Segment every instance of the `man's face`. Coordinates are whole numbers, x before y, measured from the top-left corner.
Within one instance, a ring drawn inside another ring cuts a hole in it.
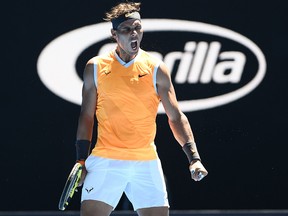
[[[125,53],[129,55],[136,55],[140,47],[140,43],[142,39],[143,35],[143,29],[141,23],[141,21],[136,19],[130,19],[132,20],[127,20],[123,22],[118,26],[117,30],[112,30],[112,34],[114,38],[117,42],[120,47]]]

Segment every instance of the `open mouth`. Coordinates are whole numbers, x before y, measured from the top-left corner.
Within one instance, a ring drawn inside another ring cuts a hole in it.
[[[138,41],[137,40],[133,40],[132,42],[131,40],[131,47],[133,50],[137,50]]]

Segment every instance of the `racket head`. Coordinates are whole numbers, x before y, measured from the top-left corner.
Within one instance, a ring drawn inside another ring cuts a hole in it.
[[[63,211],[65,210],[74,194],[75,191],[79,183],[81,176],[82,170],[82,166],[80,163],[76,163],[72,169],[67,179],[59,201],[58,208]]]

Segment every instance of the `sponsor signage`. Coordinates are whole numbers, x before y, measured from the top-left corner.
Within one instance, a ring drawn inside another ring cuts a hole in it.
[[[157,50],[152,50],[151,54],[155,55],[164,61],[170,70],[172,79],[175,86],[185,86],[185,98],[181,98],[179,101],[180,108],[185,112],[207,109],[230,103],[245,96],[255,89],[261,82],[265,76],[266,68],[266,63],[265,56],[257,45],[252,41],[246,37],[234,31],[218,26],[205,23],[191,21],[170,19],[142,19],[144,33],[153,34],[159,33],[166,34],[172,33],[197,35],[197,41],[191,37],[186,38],[182,46],[165,53]],[[110,38],[111,23],[100,23],[92,25],[83,27],[64,34],[51,41],[42,51],[39,56],[37,64],[38,74],[41,80],[46,87],[56,95],[70,102],[77,104],[81,104],[81,97],[82,81],[76,70],[76,63],[78,58],[85,50],[94,45]],[[204,86],[203,89],[209,86],[213,93],[209,93],[202,97],[194,98],[193,88],[197,85]],[[115,44],[109,42],[102,44],[98,51],[98,55],[114,48]],[[213,91],[214,86],[221,87],[229,85],[229,88],[219,91]],[[161,104],[158,111],[160,113],[165,113]],[[166,46],[169,46],[168,41]]]

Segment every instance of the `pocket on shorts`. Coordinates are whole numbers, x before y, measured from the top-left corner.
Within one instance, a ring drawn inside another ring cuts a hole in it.
[[[92,156],[91,155],[89,156],[88,157],[85,161],[85,167],[88,172],[90,166],[92,162]]]
[[[85,166],[87,171],[90,172],[94,170],[108,169],[107,168],[107,167],[109,164],[109,160],[105,158],[98,157],[96,156],[91,155],[86,159],[85,164]]]

